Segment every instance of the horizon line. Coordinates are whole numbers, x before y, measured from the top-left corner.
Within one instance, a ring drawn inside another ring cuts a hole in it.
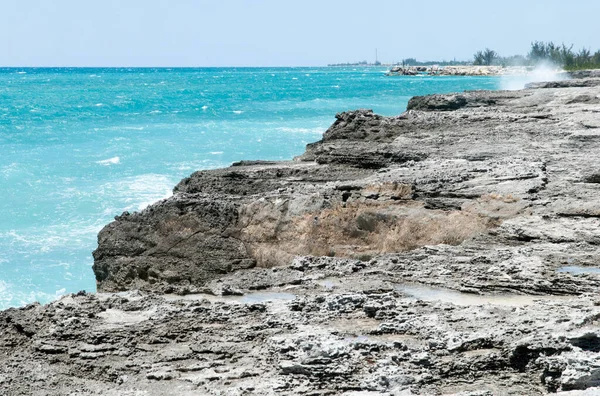
[[[380,66],[372,63],[366,64],[361,64],[349,62],[345,62],[343,63],[333,63],[317,65],[244,65],[206,66],[199,65],[191,66],[154,66],[150,65],[138,66],[113,65],[107,66],[97,66],[91,65],[79,66],[59,65],[23,66],[24,65],[14,66],[0,65],[0,69],[33,69],[56,68],[86,69],[87,68],[142,68],[165,69],[204,68],[298,68],[307,67],[311,68],[328,67],[342,67],[346,66],[371,67],[383,67],[399,65],[399,62],[381,62]],[[418,61],[421,63],[427,63],[431,62],[433,64],[443,62],[455,62],[453,61]],[[455,61],[458,62],[470,62],[468,61]]]

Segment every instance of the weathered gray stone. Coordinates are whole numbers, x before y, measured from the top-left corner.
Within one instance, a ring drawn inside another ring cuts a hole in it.
[[[382,117],[365,110],[340,114],[321,141],[309,145],[305,154],[290,162],[244,162],[227,169],[197,172],[179,183],[172,197],[134,214],[123,214],[101,231],[94,264],[99,290],[126,292],[70,295],[44,306],[38,304],[0,312],[0,392],[12,395],[274,394],[410,395],[415,394],[493,395],[598,394],[600,385],[600,273],[600,210],[598,174],[600,163],[599,85],[584,81],[550,88],[505,92],[472,92],[413,99],[410,110],[397,117]]]

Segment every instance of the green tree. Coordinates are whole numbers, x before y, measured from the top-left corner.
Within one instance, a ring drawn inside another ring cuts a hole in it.
[[[584,46],[578,53],[576,59],[576,64],[579,66],[584,66],[592,63],[592,57],[591,52],[588,48],[587,50]]]
[[[576,63],[576,56],[574,52],[572,50],[573,45],[572,44],[569,48],[563,43],[560,49],[561,58],[562,64],[562,66],[567,67],[571,67],[575,65]],[[560,65],[561,65],[561,63],[555,62]]]
[[[474,55],[474,59],[473,64],[476,65],[482,65],[484,64],[484,60],[483,51],[477,51]]]
[[[538,41],[531,43],[531,48],[527,56],[528,60],[529,58],[530,63],[536,64],[546,60],[549,58],[548,52],[546,46],[544,42]]]
[[[492,65],[494,62],[498,57],[498,53],[488,48],[486,48],[483,54],[485,65]]]
[[[491,65],[499,58],[498,53],[488,48],[487,48],[483,51],[477,51],[474,55],[474,59],[473,64],[476,65]]]

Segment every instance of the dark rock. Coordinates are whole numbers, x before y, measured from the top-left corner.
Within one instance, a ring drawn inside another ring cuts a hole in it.
[[[455,95],[451,96],[445,95],[433,95],[429,96],[414,97],[410,99],[406,110],[436,111],[452,111],[466,106],[468,102],[466,97],[462,95]]]
[[[570,77],[576,79],[600,78],[600,70],[596,69],[592,69],[590,70],[581,70],[569,72],[566,74]]]
[[[595,87],[600,86],[600,78],[596,78],[592,79],[581,79],[567,80],[557,81],[541,82],[537,82],[526,84],[525,89],[536,89],[559,88],[564,88],[587,87]],[[578,103],[574,97],[572,100],[571,98],[571,103]]]

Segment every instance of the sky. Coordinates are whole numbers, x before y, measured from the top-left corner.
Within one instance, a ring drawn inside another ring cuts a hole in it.
[[[389,63],[411,57],[420,60],[471,60],[474,52],[489,47],[502,55],[525,54],[534,40],[573,44],[575,48],[600,49],[600,0],[506,0],[496,1],[476,0],[372,0],[368,1],[348,0],[161,0],[2,0],[0,11],[0,66],[283,66],[321,66],[334,63],[374,60],[377,48],[380,62]]]

